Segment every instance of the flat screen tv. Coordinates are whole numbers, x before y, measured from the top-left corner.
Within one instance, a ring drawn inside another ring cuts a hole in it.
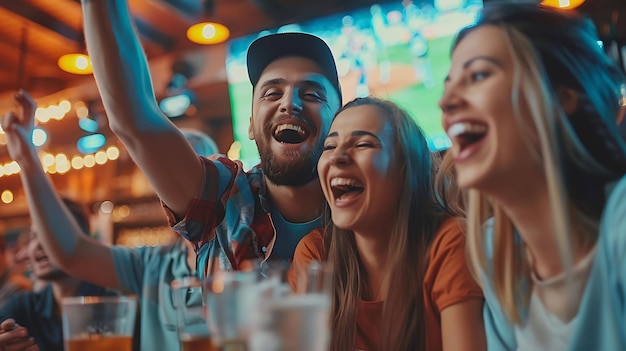
[[[405,0],[388,2],[285,26],[232,40],[228,46],[226,65],[233,119],[234,138],[236,142],[233,156],[241,160],[247,169],[258,163],[259,159],[255,143],[248,138],[249,119],[251,112],[252,88],[248,80],[246,66],[246,51],[251,42],[260,36],[278,32],[304,32],[314,34],[324,39],[330,46],[336,60],[345,103],[359,96],[373,95],[394,101],[409,112],[427,133],[431,150],[436,151],[449,147],[449,140],[443,131],[440,120],[441,113],[437,104],[443,90],[443,81],[450,64],[449,57],[452,39],[460,29],[473,23],[482,4],[481,0],[433,0],[411,1]]]

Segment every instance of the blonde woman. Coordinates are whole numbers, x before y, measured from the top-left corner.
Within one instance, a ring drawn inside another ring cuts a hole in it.
[[[370,97],[353,100],[342,108],[331,125],[318,166],[322,188],[328,204],[328,217],[333,219],[325,231],[317,230],[306,236],[297,246],[291,273],[292,288],[296,286],[294,274],[314,260],[329,260],[334,272],[334,298],[331,317],[331,351],[355,350],[374,351],[379,350],[478,351],[486,348],[482,320],[483,296],[465,264],[465,221],[437,205],[433,193],[431,156],[423,132],[406,113],[391,102]]]
[[[489,348],[493,350],[626,350],[626,260],[626,179],[614,187],[626,171],[626,146],[619,134],[616,119],[620,112],[619,95],[624,78],[619,69],[601,50],[592,23],[573,14],[532,5],[486,5],[478,24],[460,33],[453,49],[451,66],[440,105],[443,112],[443,125],[451,140],[458,185],[469,190],[468,217],[468,240],[472,265],[481,279],[487,303],[485,325]]]

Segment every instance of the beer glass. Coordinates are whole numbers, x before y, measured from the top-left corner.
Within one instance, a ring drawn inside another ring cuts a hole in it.
[[[305,351],[328,351],[330,339],[330,314],[332,290],[332,269],[328,264],[316,261],[312,263],[302,272],[297,272],[297,285],[295,293],[291,292],[284,283],[275,283],[270,293],[261,291],[260,296],[265,295],[266,299],[256,304],[257,313],[253,330],[249,343],[250,351],[288,351],[292,350]]]
[[[172,285],[173,300],[177,313],[177,329],[182,351],[212,351],[214,350],[205,318],[202,297],[202,282],[193,275],[172,281]]]
[[[220,272],[208,278],[204,282],[203,290],[207,322],[213,343],[220,351],[246,351],[251,318],[252,304],[254,300],[254,288],[259,273],[254,272]]]
[[[62,325],[64,342],[66,351],[107,351],[111,350],[124,351],[132,351],[133,335],[137,310],[137,299],[133,297],[121,296],[109,297],[82,296],[62,299]]]

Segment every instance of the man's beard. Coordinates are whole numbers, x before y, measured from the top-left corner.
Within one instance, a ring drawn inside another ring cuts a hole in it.
[[[261,164],[264,174],[270,182],[276,185],[289,186],[302,186],[318,178],[317,167],[317,162],[321,154],[322,145],[317,146],[309,152],[303,155],[299,153],[293,157],[291,161],[282,161],[277,159],[269,148],[265,148],[257,144],[260,154]]]

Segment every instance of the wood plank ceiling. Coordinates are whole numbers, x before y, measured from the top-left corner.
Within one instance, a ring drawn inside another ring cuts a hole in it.
[[[292,22],[374,3],[372,0],[279,0],[128,0],[142,44],[151,64],[160,65],[159,74],[153,73],[156,89],[165,86],[171,75],[171,64],[177,59],[196,51],[204,51],[204,57],[212,57],[211,75],[202,82],[209,85],[197,87],[204,92],[218,90],[204,105],[217,101],[221,104],[212,109],[219,118],[230,112],[225,77],[225,45],[207,47],[191,43],[185,36],[186,29],[192,24],[204,20],[218,21],[228,26],[234,38]],[[62,71],[57,65],[58,58],[64,54],[85,50],[82,29],[82,17],[80,0],[0,0],[0,114],[14,107],[10,97],[19,88],[26,88],[41,103],[59,103],[54,99],[67,98],[99,101],[92,76],[75,75]],[[54,142],[59,150],[64,142],[74,144],[77,137],[70,129],[77,129],[76,125],[66,126],[60,123]],[[5,146],[0,144],[0,165],[9,161]]]
[[[171,74],[171,63],[178,58],[201,49],[214,60],[210,68],[217,67],[218,72],[212,72],[212,76],[206,79],[206,83],[220,90],[204,104],[221,101],[221,105],[214,109],[219,117],[229,113],[224,64],[225,46],[220,44],[214,48],[202,47],[185,39],[185,32],[188,26],[201,20],[214,20],[223,23],[229,27],[234,38],[284,24],[381,2],[372,0],[142,0],[128,0],[144,48],[151,63],[162,61],[162,76],[154,75],[155,87],[165,86]],[[62,91],[75,90],[73,98],[98,99],[92,76],[83,76],[66,73],[58,68],[57,59],[63,54],[84,50],[80,0],[0,0],[0,114],[12,108],[11,95],[19,87],[29,90],[36,99],[44,99]],[[612,30],[623,40],[626,36],[625,13],[615,22],[619,25],[611,29],[609,22],[614,20],[615,9],[624,10],[626,0],[588,0],[581,8],[595,14],[600,30],[608,33]],[[0,164],[8,161],[7,149],[0,144]],[[66,143],[77,140],[75,135],[70,137],[56,137],[55,142]],[[437,0],[412,0],[417,3],[432,2]],[[211,91],[206,87],[198,87],[204,92]]]

